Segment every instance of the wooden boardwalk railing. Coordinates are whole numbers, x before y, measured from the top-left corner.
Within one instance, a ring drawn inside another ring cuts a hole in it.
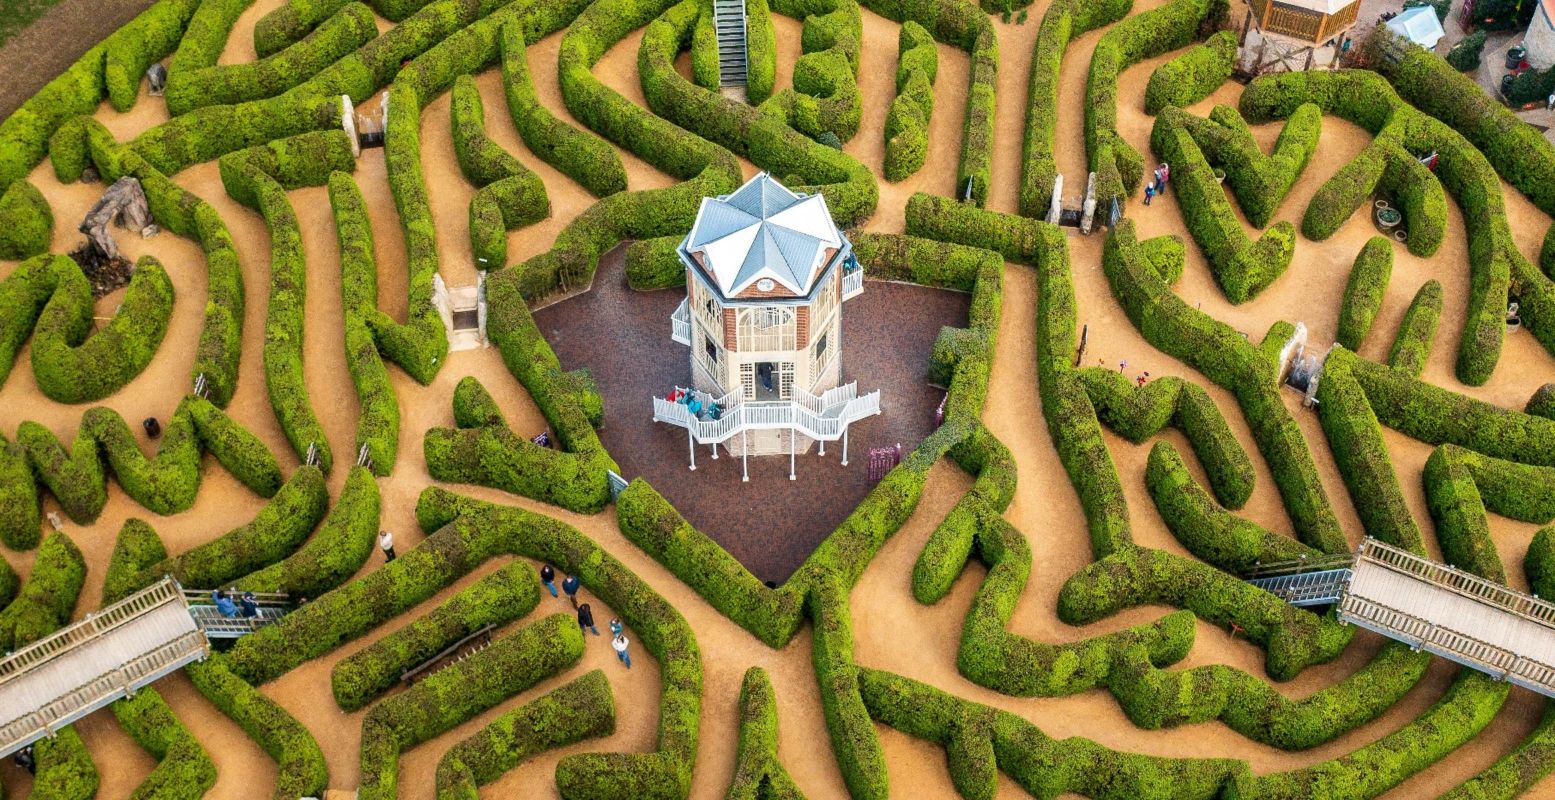
[[[1339,598],[1338,615],[1341,621],[1357,625],[1545,695],[1555,698],[1555,605],[1488,580],[1424,558],[1368,538],[1359,546],[1349,583]]]
[[[208,640],[189,613],[177,581],[168,578],[0,660],[0,758],[15,751],[196,660],[203,659],[209,652]]]

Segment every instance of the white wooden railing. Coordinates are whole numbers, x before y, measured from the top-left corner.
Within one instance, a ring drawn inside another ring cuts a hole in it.
[[[1555,667],[1531,660],[1509,650],[1367,598],[1348,594],[1340,600],[1339,619],[1405,642],[1413,646],[1549,696],[1555,696]]]
[[[1555,629],[1555,604],[1514,590],[1484,578],[1421,557],[1379,541],[1370,538],[1363,540],[1357,551],[1357,559],[1373,562],[1523,618]]]
[[[846,301],[862,293],[864,282],[864,272],[863,268],[859,268],[844,272],[842,279],[842,299]]]
[[[671,315],[672,327],[672,341],[688,346],[691,342],[691,325],[689,317],[688,300],[683,300]]]
[[[165,579],[144,590],[94,613],[89,613],[84,619],[9,655],[0,662],[0,684],[34,666],[94,640],[105,632],[156,607],[169,602],[183,602],[182,590],[172,578]]]
[[[880,413],[878,390],[859,397],[854,383],[828,391],[819,397],[800,391],[796,400],[748,402],[740,401],[738,393],[731,393],[720,400],[731,401],[727,407],[720,402],[721,414],[719,420],[702,419],[691,413],[686,404],[654,397],[654,419],[688,429],[696,442],[704,444],[718,444],[746,430],[792,429],[820,442],[840,439],[851,423]]]

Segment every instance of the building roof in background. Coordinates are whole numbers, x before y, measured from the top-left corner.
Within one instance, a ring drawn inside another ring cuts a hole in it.
[[[796,295],[807,295],[825,264],[828,250],[842,249],[843,236],[833,221],[823,195],[796,195],[763,171],[729,196],[703,198],[696,220],[684,244],[685,251],[702,254],[704,267],[725,297],[732,297],[764,278],[770,278]]]
[[[1345,8],[1361,0],[1276,0],[1279,4],[1291,6],[1328,15],[1333,15]]]
[[[1385,24],[1388,29],[1428,49],[1434,48],[1437,43],[1445,34],[1433,8],[1428,6],[1420,6],[1406,9]]]

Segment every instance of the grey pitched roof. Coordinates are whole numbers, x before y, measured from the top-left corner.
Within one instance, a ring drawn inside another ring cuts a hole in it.
[[[689,249],[699,248],[730,234],[761,222],[760,218],[731,205],[709,198],[704,198],[694,227],[687,245]]]
[[[728,205],[752,215],[763,218],[774,214],[792,205],[801,199],[771,178],[767,173],[763,172],[758,175],[727,197],[725,201]]]

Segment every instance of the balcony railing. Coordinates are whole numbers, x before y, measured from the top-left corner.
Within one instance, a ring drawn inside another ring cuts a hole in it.
[[[844,272],[842,279],[842,299],[846,301],[862,293],[864,282],[864,270],[860,268]]]
[[[671,315],[672,327],[672,340],[683,345],[691,345],[691,326],[689,317],[688,300],[683,300]]]
[[[847,384],[818,397],[799,391],[797,400],[783,401],[741,402],[737,393],[726,395],[725,399],[734,401],[730,406],[722,408],[720,419],[703,419],[691,413],[686,404],[654,397],[654,419],[688,429],[696,442],[704,444],[721,443],[746,430],[792,429],[814,440],[833,441],[838,440],[852,423],[880,412],[879,391],[858,397],[855,384]]]

